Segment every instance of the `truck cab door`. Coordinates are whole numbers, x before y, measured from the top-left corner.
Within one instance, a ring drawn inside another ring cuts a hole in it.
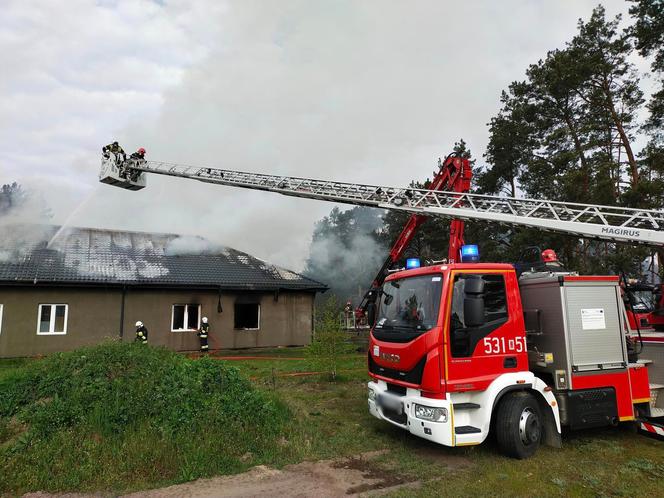
[[[478,391],[486,389],[491,382],[501,374],[527,369],[527,356],[524,325],[516,277],[513,271],[492,272],[487,270],[460,270],[452,273],[448,292],[445,355],[447,388],[448,392]]]

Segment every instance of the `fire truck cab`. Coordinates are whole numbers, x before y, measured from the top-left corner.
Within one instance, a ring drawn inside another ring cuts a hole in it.
[[[371,380],[368,384],[368,403],[371,414],[421,437],[448,446],[479,445],[493,432],[503,452],[519,459],[533,455],[542,442],[555,446],[561,445],[561,426],[575,429],[617,424],[621,421],[634,420],[639,410],[648,411],[649,389],[647,371],[642,364],[628,362],[625,335],[627,329],[624,306],[617,276],[578,276],[567,273],[547,272],[524,274],[518,279],[514,267],[508,264],[462,263],[426,267],[390,274],[382,287],[376,319],[369,344],[368,363]]]

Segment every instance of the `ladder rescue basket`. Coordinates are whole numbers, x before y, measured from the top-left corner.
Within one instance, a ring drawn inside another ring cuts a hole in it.
[[[100,182],[119,187],[134,191],[142,189],[146,186],[146,174],[138,170],[132,169],[132,166],[144,161],[132,159],[128,159],[122,162],[112,152],[108,157],[102,156],[100,175],[99,173]]]

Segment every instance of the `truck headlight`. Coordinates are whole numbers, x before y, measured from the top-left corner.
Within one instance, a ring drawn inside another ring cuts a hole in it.
[[[369,388],[368,391],[368,399],[371,401],[375,401],[375,392],[373,389]]]
[[[416,418],[429,421],[436,422],[441,422],[445,423],[448,419],[448,412],[446,408],[439,408],[431,407],[423,405],[415,404],[415,414]]]

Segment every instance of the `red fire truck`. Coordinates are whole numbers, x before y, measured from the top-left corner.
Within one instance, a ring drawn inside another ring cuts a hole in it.
[[[582,276],[544,272],[523,275],[518,280],[512,264],[462,263],[423,268],[391,274],[386,280],[369,349],[369,408],[371,413],[424,438],[449,446],[480,444],[494,429],[500,447],[506,454],[519,458],[530,457],[542,442],[559,447],[561,427],[586,428],[608,425],[664,413],[650,405],[650,389],[646,365],[629,362],[625,339],[626,315],[617,276]]]
[[[391,273],[377,291],[377,309],[368,352],[369,375],[368,406],[373,415],[425,439],[449,446],[478,445],[494,432],[503,452],[519,459],[531,456],[542,442],[559,447],[562,427],[576,429],[618,424],[622,421],[637,421],[643,430],[663,435],[664,400],[655,396],[664,383],[664,361],[638,360],[628,353],[626,338],[630,331],[618,276],[579,276],[554,266],[518,274],[512,265],[480,263],[477,246],[463,246],[460,263],[449,263]],[[528,227],[579,237],[660,247],[664,244],[664,212],[533,199],[521,199],[442,191],[358,184],[244,172],[131,159],[121,162],[112,157],[104,159],[99,181],[135,191],[146,187],[146,173],[193,179],[214,184],[273,192],[285,195],[394,210],[458,220],[475,220],[519,227]],[[659,384],[650,384],[648,368],[662,377]]]

